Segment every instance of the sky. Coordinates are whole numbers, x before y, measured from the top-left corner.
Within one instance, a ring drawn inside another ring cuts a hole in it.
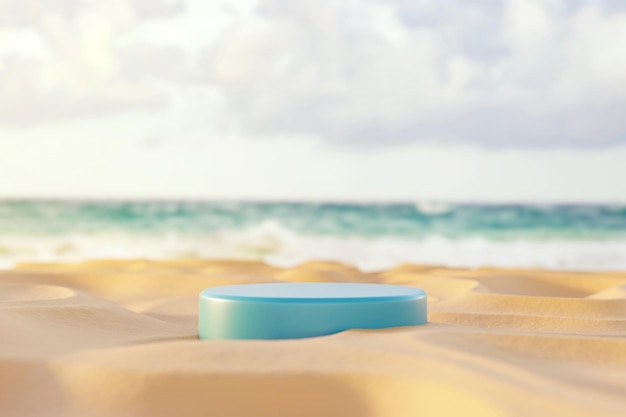
[[[0,0],[0,198],[163,198],[375,201],[434,200],[502,202],[626,202],[626,3],[622,0],[357,0],[249,0]]]

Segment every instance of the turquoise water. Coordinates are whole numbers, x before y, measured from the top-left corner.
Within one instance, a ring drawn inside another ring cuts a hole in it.
[[[432,235],[459,238],[472,235],[501,239],[529,238],[538,239],[551,238],[582,239],[626,237],[626,207],[592,206],[456,205],[376,204],[244,203],[175,202],[0,202],[0,234],[51,235],[74,233],[94,233],[115,231],[145,234],[179,233],[188,234],[210,234],[226,230],[244,229],[274,219],[293,232],[311,235],[374,237],[386,236],[416,238]]]
[[[319,257],[373,267],[379,264],[384,267],[403,262],[420,262],[467,266],[490,265],[595,269],[622,268],[626,263],[626,206],[437,204],[431,203],[387,204],[185,202],[82,202],[0,201],[0,259],[5,265],[20,261],[43,260],[71,260],[106,257],[137,257],[159,258],[182,257],[217,257],[262,259],[277,263],[291,263]]]

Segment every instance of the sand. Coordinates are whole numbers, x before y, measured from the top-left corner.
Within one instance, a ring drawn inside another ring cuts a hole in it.
[[[574,273],[491,269],[461,270],[409,265],[378,273],[365,274],[342,264],[314,262],[286,270],[254,262],[196,261],[96,261],[77,264],[22,265],[12,270],[0,272],[0,415],[4,417],[108,416],[416,416],[437,415],[488,416],[565,415],[569,416],[626,415],[626,273]],[[381,330],[354,330],[317,338],[276,341],[202,341],[197,339],[197,294],[201,289],[216,285],[280,281],[295,282],[313,281],[362,282],[398,284],[421,287],[429,295],[429,325]]]

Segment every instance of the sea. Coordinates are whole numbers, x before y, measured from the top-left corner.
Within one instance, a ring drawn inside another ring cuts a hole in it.
[[[11,201],[0,201],[0,268],[9,268],[21,262],[73,262],[92,259],[176,259],[185,258],[261,260],[273,265],[288,267],[312,260],[337,261],[353,265],[364,271],[376,271],[407,263],[473,268],[490,267],[539,268],[576,271],[626,270],[626,205],[587,205],[453,204],[436,202],[376,203],[183,201]]]

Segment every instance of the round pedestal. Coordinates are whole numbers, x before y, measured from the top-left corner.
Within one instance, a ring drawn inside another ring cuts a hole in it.
[[[420,289],[402,286],[375,284],[343,283],[270,283],[266,284],[248,284],[208,288],[201,292],[199,298],[199,338],[204,339],[277,339],[299,338],[326,335],[349,329],[374,329],[425,324],[427,320],[426,293]]]

